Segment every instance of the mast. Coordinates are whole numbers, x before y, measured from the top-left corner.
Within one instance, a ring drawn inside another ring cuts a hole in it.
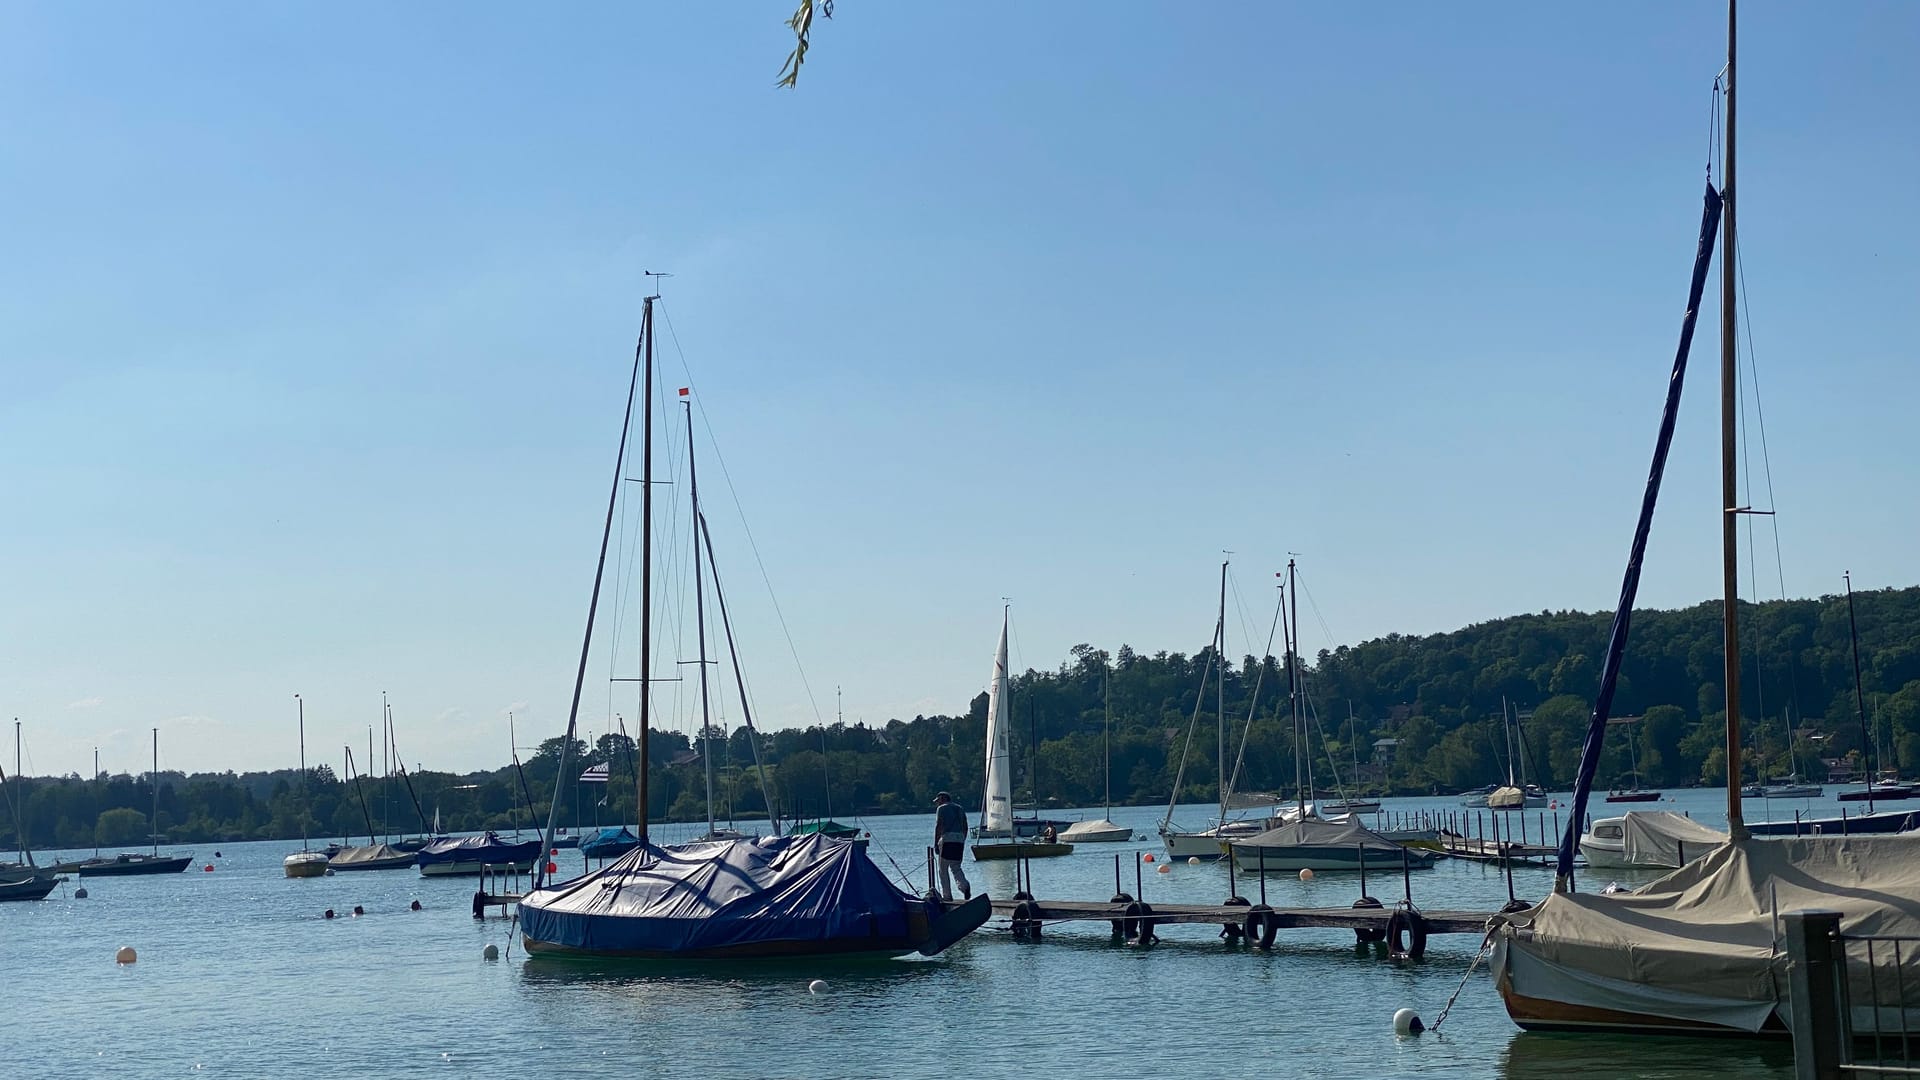
[[[711,540],[711,534],[703,515],[696,515],[695,519],[706,550],[708,572],[712,575],[723,631],[726,638],[741,707],[743,724],[749,733],[755,767],[758,776],[772,831],[775,836],[783,835],[783,827],[772,788],[768,783],[760,736],[751,718],[751,706],[744,682],[744,675],[738,660],[737,645],[732,630],[724,593],[721,583]]]
[[[303,844],[302,849],[303,853],[309,851],[307,829],[307,783],[308,777],[304,754],[304,703],[300,694],[296,693],[295,697],[297,705],[300,757],[301,798],[300,805],[301,827]],[[156,771],[157,769],[157,728],[155,734]],[[156,817],[157,815],[157,783],[156,785]]]
[[[1286,595],[1292,598],[1292,613],[1286,624],[1284,647],[1287,654],[1290,718],[1294,735],[1294,752],[1296,768],[1296,786],[1297,808],[1302,820],[1306,815],[1305,741],[1299,702],[1296,657],[1298,646],[1297,615],[1297,589],[1295,560],[1290,558],[1288,562]]]
[[[100,771],[98,765],[98,759],[99,749],[96,745],[94,749],[94,769],[93,778],[97,786],[99,782]],[[99,858],[98,831],[96,827],[95,834],[94,857]]]
[[[637,834],[643,845],[649,842],[649,817],[648,792],[651,636],[652,461],[653,457],[652,421],[653,413],[653,313],[656,294],[644,298],[642,335],[644,372],[642,509],[640,681],[638,759],[636,767],[637,811]],[[631,418],[631,400],[633,391],[630,386],[628,424]],[[606,539],[603,535],[603,559]]]
[[[830,783],[831,771],[827,757],[828,751],[826,733],[823,729],[822,736],[823,778],[823,788],[825,801],[826,819],[832,820]],[[837,725],[844,729],[842,694],[841,687],[836,686],[836,717]],[[797,816],[800,812],[796,805],[795,812]]]
[[[995,655],[993,677],[990,684],[985,741],[985,776],[979,833],[984,837],[1003,832],[1012,837],[1014,830],[1012,809],[1008,720],[1008,628],[1010,617],[1010,607],[1003,607],[1003,625]]]
[[[392,767],[388,741],[389,717],[389,707],[387,703],[387,695],[383,690],[382,695],[383,700],[381,734],[382,768],[381,788],[383,811],[381,824],[383,839],[388,842],[392,840],[390,814],[390,782]]]
[[[1219,767],[1218,792],[1220,802],[1218,821],[1224,824],[1227,813],[1227,768],[1225,756],[1226,734],[1226,715],[1224,709],[1224,685],[1226,674],[1224,649],[1225,641],[1224,621],[1226,582],[1229,561],[1222,561],[1219,608],[1214,644],[1215,660],[1219,670],[1219,677],[1216,688],[1218,723],[1218,736],[1217,763]]]
[[[1103,667],[1103,743],[1104,775],[1103,820],[1110,820],[1111,808],[1111,714],[1110,691],[1110,672]]]
[[[1728,31],[1725,82],[1726,130],[1721,193],[1723,218],[1721,271],[1721,482],[1722,500],[1724,677],[1726,700],[1726,766],[1727,812],[1730,837],[1736,841],[1747,839],[1740,793],[1741,722],[1740,707],[1740,663],[1737,608],[1738,578],[1737,522],[1739,514],[1736,463],[1737,435],[1736,186],[1735,182],[1736,0],[1728,0]]]
[[[1866,775],[1866,786],[1868,810],[1870,815],[1873,811],[1872,800],[1875,771],[1873,767],[1874,744],[1865,713],[1858,644],[1857,626],[1850,580],[1850,571],[1844,571],[1843,576],[1845,581],[1856,695],[1856,708],[1863,736],[1862,765]]]
[[[14,808],[14,825],[18,835],[19,847],[23,862],[32,863],[27,852],[24,822],[21,817],[21,812],[24,808],[24,792],[20,804]],[[16,748],[16,764],[15,775],[17,779],[22,776],[21,731],[21,723],[17,716],[15,720]]]
[[[158,858],[157,849],[158,777],[157,726],[153,731],[153,768],[150,778],[152,790],[152,797],[153,815],[150,821],[150,837],[154,857]]]
[[[690,401],[683,401],[686,423],[692,529],[693,563],[696,606],[696,629],[700,678],[700,696],[702,751],[705,767],[708,839],[715,835],[714,802],[714,769],[711,739],[708,663],[704,625],[704,581],[701,556],[700,516]]]

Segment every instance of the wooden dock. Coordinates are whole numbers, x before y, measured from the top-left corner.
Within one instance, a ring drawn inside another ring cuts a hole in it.
[[[1221,926],[1229,942],[1244,941],[1259,948],[1271,948],[1278,931],[1304,928],[1346,929],[1355,933],[1357,943],[1386,943],[1394,954],[1416,959],[1423,956],[1426,938],[1432,934],[1484,934],[1493,913],[1461,911],[1422,911],[1406,905],[1339,908],[1273,908],[1263,904],[1145,904],[1122,895],[1114,901],[1102,902],[1013,898],[993,901],[994,915],[1009,918],[1016,936],[1037,941],[1046,923],[1085,921],[1109,923],[1115,939],[1146,945],[1157,941],[1156,926],[1192,924]]]
[[[1438,849],[1450,857],[1509,865],[1551,865],[1557,859],[1557,847],[1524,843],[1516,841],[1470,837],[1444,832],[1439,836]]]

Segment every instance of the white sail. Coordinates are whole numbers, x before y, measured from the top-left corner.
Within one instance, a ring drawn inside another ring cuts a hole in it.
[[[1005,616],[996,654],[987,712],[985,776],[984,800],[979,831],[981,835],[1010,835],[1013,825],[1009,739],[1008,631]]]

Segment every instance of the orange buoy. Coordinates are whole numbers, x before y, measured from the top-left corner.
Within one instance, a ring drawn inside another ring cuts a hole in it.
[[[211,872],[214,870],[214,866],[210,863],[203,866],[203,872]]]
[[[1160,864],[1157,869],[1159,873],[1166,874],[1171,872],[1171,866],[1166,864]]]
[[[546,874],[552,874],[557,873],[557,864],[551,861],[546,864]]]
[[[1151,853],[1146,853],[1143,858],[1143,861],[1147,863],[1153,863],[1155,860],[1155,856]]]

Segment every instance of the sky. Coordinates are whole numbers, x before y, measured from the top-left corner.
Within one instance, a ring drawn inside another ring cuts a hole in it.
[[[1192,652],[1211,638],[1221,560],[1233,562],[1229,651],[1261,649],[1279,570],[1298,556],[1307,651],[1392,633],[1431,633],[1524,611],[1610,609],[1616,596],[1684,303],[1726,36],[1721,5],[1066,3],[988,6],[843,0],[819,23],[797,90],[776,89],[793,0],[731,4],[77,5],[12,1],[0,10],[0,716],[21,718],[30,773],[144,770],[157,726],[163,769],[281,769],[297,762],[296,692],[311,760],[364,744],[388,693],[405,759],[434,769],[490,768],[522,748],[565,731],[648,270],[659,279],[662,679],[691,674],[677,386],[692,386],[702,495],[758,722],[771,728],[833,719],[837,686],[848,722],[960,711],[987,682],[1003,599],[1012,606],[1014,666],[1054,668],[1076,643]],[[1751,3],[1741,10],[1738,216],[1761,424],[1747,427],[1760,559],[1742,573],[1751,599],[1915,584],[1916,382],[1910,320],[1920,281],[1917,5],[1845,4]],[[1719,591],[1717,288],[1710,290],[1640,597],[1644,607],[1693,605]],[[580,716],[589,737],[631,708],[635,655],[631,506],[624,504]],[[686,731],[693,682],[661,684],[655,719]]]

